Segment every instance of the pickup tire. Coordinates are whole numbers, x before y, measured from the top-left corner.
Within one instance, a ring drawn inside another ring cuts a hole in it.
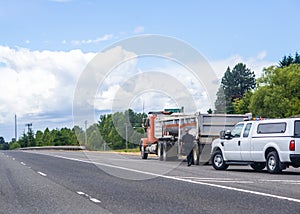
[[[229,165],[226,164],[223,158],[222,152],[219,150],[218,150],[214,152],[212,156],[212,164],[214,168],[214,169],[219,170],[225,170],[227,169]]]
[[[272,174],[280,173],[282,171],[281,167],[281,163],[280,162],[279,157],[276,151],[271,151],[273,152],[268,153],[267,157],[267,161],[266,163],[268,172]]]
[[[266,166],[266,164],[264,163],[257,162],[253,163],[250,165],[252,169],[254,169],[256,171],[262,171]]]

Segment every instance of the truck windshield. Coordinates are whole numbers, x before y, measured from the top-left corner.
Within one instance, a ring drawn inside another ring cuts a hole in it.
[[[300,121],[295,121],[294,132],[294,136],[296,137],[300,137]]]

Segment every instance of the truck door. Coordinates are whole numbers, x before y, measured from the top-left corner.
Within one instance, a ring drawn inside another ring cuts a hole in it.
[[[241,135],[244,125],[244,123],[238,123],[231,131],[231,138],[228,140],[224,140],[224,154],[225,158],[229,161],[237,161],[241,160],[240,144],[241,142]]]
[[[251,137],[249,137],[252,126],[252,123],[247,123],[243,131],[242,136],[240,140],[240,147],[241,157],[243,161],[250,161],[252,160],[251,153]]]

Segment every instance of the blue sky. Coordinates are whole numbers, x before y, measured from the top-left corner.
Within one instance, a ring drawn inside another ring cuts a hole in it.
[[[129,1],[63,0],[0,0],[0,83],[6,87],[0,93],[0,133],[7,141],[14,137],[13,116],[16,112],[19,116],[19,136],[23,132],[25,123],[33,121],[35,129],[43,129],[48,126],[51,128],[67,126],[72,126],[72,97],[81,71],[97,52],[120,40],[142,34],[156,34],[174,37],[186,42],[195,48],[211,63],[220,79],[227,66],[233,66],[238,62],[243,62],[259,75],[264,67],[277,63],[284,55],[293,54],[300,51],[300,29],[298,23],[300,19],[300,2],[295,0],[279,1],[240,1],[236,0],[222,1],[199,1],[195,0],[183,1],[159,0],[143,1]]]
[[[293,54],[297,51],[299,30],[297,23],[300,18],[299,10],[300,5],[299,1],[240,1],[236,0],[222,1],[198,1],[194,0],[186,1],[121,1],[71,0],[67,1],[33,0],[24,1],[20,0],[2,0],[0,9],[1,39],[1,45],[25,47],[34,50],[68,50],[79,48],[84,51],[98,51],[112,42],[133,35],[136,28],[140,27],[144,28],[143,33],[169,35],[186,41],[198,49],[210,59],[217,59],[227,57],[228,55],[239,54],[245,57],[253,56],[262,50],[267,52],[266,59],[275,60],[281,59],[283,54]],[[108,41],[95,45],[70,45],[71,40],[82,40],[95,39],[106,35],[113,35]],[[65,40],[68,44],[61,44]]]

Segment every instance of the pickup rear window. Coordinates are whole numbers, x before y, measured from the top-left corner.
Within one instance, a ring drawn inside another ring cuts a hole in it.
[[[257,132],[258,134],[262,134],[279,133],[284,133],[286,130],[286,123],[284,122],[280,123],[274,123],[260,124],[258,125]]]
[[[295,121],[294,132],[294,136],[296,137],[300,137],[300,121]]]

